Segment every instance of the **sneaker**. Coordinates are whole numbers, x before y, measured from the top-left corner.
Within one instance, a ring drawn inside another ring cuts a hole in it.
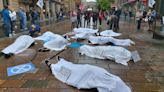
[[[9,34],[9,38],[12,38],[12,34]]]
[[[12,34],[13,36],[16,35],[14,30]]]

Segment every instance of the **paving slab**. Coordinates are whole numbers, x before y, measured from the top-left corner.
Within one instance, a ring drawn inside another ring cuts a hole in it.
[[[101,67],[114,74],[120,77],[133,91],[134,92],[164,92],[164,78],[163,80],[164,74],[164,67],[163,69],[164,63],[164,56],[163,58],[164,52],[164,47],[160,41],[154,42],[157,40],[151,40],[149,41],[145,40],[150,38],[151,34],[145,31],[144,28],[145,24],[142,24],[142,30],[138,32],[135,31],[136,25],[134,22],[128,23],[130,22],[126,21],[121,20],[120,25],[120,30],[117,32],[121,32],[123,35],[117,38],[131,39],[136,43],[135,45],[130,47],[126,47],[128,50],[133,51],[137,50],[139,53],[141,57],[141,61],[135,63],[131,61],[128,62],[129,65],[127,66],[122,65],[114,62],[115,61],[109,60],[105,60],[95,59],[85,56],[79,55],[78,53],[78,49],[73,49],[69,48],[65,51],[58,55],[74,63],[87,64],[95,65]],[[18,64],[24,63],[28,61],[31,57],[29,58],[25,56],[26,57],[20,58],[14,56],[8,59],[6,59],[2,57],[0,57],[0,92],[96,92],[98,91],[94,89],[88,90],[80,90],[67,85],[57,80],[52,74],[49,70],[49,68],[43,63],[45,62],[42,61],[58,52],[53,51],[55,52],[39,52],[36,57],[32,62],[35,64],[37,69],[39,70],[34,73],[30,73],[22,74],[16,76],[10,77],[7,76],[6,71],[7,67],[14,66]],[[52,24],[42,29],[42,33],[46,31],[51,31],[58,34],[64,34],[71,31],[71,26],[69,21],[67,21],[60,23],[56,24]],[[1,50],[13,42],[14,42],[14,39],[6,38],[2,39],[0,39],[0,50]],[[30,49],[34,49],[36,50],[41,47],[43,43],[41,42],[37,42],[38,44],[30,48]],[[56,63],[56,62],[55,58],[51,60],[52,63]],[[107,26],[104,23],[103,29],[106,29]]]

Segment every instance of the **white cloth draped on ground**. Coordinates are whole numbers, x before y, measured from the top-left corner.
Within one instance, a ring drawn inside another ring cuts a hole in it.
[[[64,49],[67,45],[68,43],[66,39],[62,38],[56,38],[56,39],[46,42],[43,46],[51,50],[60,51]]]
[[[93,44],[105,44],[110,42],[114,44],[114,45],[123,46],[131,46],[133,44],[134,45],[135,44],[132,40],[128,39],[118,39],[111,37],[97,36],[90,36],[88,40]]]
[[[114,46],[94,46],[84,45],[80,47],[79,52],[81,55],[85,55],[91,57],[101,59],[106,59],[115,60],[116,63],[119,63],[124,65],[128,65],[128,64],[127,62],[131,60],[131,52],[126,49],[122,47]]]
[[[60,58],[58,62],[59,63],[53,64],[51,66],[52,74],[59,80],[67,84],[78,88],[79,89],[86,89],[97,88],[99,92],[131,92],[131,89],[118,77],[108,72],[104,69],[96,66],[85,64],[74,64],[65,60],[66,59]]]
[[[93,34],[98,32],[98,29],[95,30],[90,28],[74,28],[73,31],[77,33],[92,33]]]
[[[40,36],[33,39],[37,40],[41,40],[45,42],[47,42],[51,40],[55,39],[59,37],[60,37],[62,36],[58,34],[54,34],[53,32],[47,31],[49,32],[46,32]]]
[[[114,37],[122,35],[120,34],[122,33],[118,33],[111,31],[113,30],[107,30],[103,31],[99,34],[102,36],[107,36]]]
[[[14,54],[18,54],[24,51],[31,46],[32,42],[33,44],[35,40],[30,36],[26,35],[21,35],[23,36],[18,37],[13,44],[10,45],[3,50],[1,51],[5,54],[10,54],[10,53]]]
[[[68,41],[62,36],[58,34],[55,34],[51,32],[47,32],[45,33],[41,36],[35,38],[35,40],[41,40],[45,42],[43,46],[51,50],[59,51],[64,49],[67,45]]]
[[[74,28],[73,30],[76,34],[70,38],[73,38],[78,39],[76,38],[84,39],[88,39],[88,37],[98,32],[98,29],[94,30],[95,29],[85,28]]]

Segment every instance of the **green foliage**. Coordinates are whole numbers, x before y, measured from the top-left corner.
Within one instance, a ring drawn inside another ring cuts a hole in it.
[[[110,9],[111,3],[115,2],[113,1],[115,0],[97,0],[97,2],[98,8],[104,11]]]

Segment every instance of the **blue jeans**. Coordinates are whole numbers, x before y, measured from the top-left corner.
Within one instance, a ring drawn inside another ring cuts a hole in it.
[[[7,23],[9,24],[4,24],[4,30],[5,36],[9,37],[9,33],[10,35],[12,33],[11,28],[11,23]]]
[[[23,31],[25,30],[27,24],[26,20],[20,20],[20,28],[24,30]]]

